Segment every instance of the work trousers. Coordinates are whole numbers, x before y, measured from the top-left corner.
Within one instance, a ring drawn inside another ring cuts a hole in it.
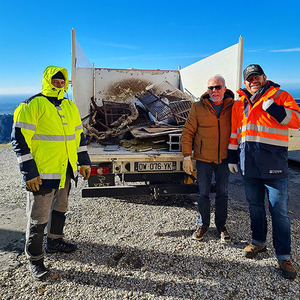
[[[267,222],[265,204],[265,194],[267,193],[269,208],[272,220],[273,245],[275,249],[276,255],[279,260],[289,260],[291,257],[291,243],[290,220],[288,213],[288,178],[268,179],[254,178],[242,176],[246,194],[246,198],[248,202],[251,221],[252,239],[252,243],[256,245],[263,246],[266,244],[267,230]]]
[[[68,197],[71,185],[71,174],[68,170],[66,178],[65,187],[62,189],[42,189],[39,191],[34,193],[30,192],[27,193],[27,204],[26,211],[28,220],[27,223],[26,233],[25,252],[28,259],[32,261],[35,261],[43,258],[45,253],[43,245],[44,230],[47,224],[47,234],[48,238],[56,239],[63,237],[63,229],[65,222],[65,213],[68,207]]]
[[[209,163],[196,160],[197,175],[197,179],[199,188],[198,199],[198,208],[199,216],[197,224],[201,226],[209,227],[210,223],[210,199],[209,195],[211,190],[212,179],[213,171],[215,178],[216,193],[215,202],[215,224],[217,228],[225,225],[227,217],[228,195],[228,185],[229,171],[227,161],[223,160],[221,164]]]

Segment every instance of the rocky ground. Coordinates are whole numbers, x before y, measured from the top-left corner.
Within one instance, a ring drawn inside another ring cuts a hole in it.
[[[0,148],[0,159],[2,167],[0,186],[0,277],[1,299],[296,299],[300,299],[299,276],[293,281],[283,279],[280,275],[272,246],[271,227],[267,243],[268,251],[251,260],[244,258],[240,253],[250,240],[249,218],[242,185],[238,174],[230,177],[230,192],[228,226],[233,242],[226,244],[221,243],[213,224],[203,242],[194,241],[190,238],[195,226],[197,214],[195,197],[173,197],[156,200],[147,197],[107,198],[81,198],[80,188],[87,183],[81,179],[77,188],[72,188],[65,234],[67,239],[77,244],[79,249],[73,254],[48,254],[45,260],[51,271],[51,277],[42,283],[33,281],[27,269],[27,262],[23,253],[25,228],[26,224],[25,211],[26,194],[20,188],[21,180],[15,156],[9,145]],[[299,202],[300,166],[290,167],[290,212],[292,228],[292,244],[294,265],[300,272],[300,217]],[[212,225],[214,207],[212,202]]]

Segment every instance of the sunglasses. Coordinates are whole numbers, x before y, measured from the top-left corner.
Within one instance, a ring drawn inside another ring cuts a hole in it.
[[[219,90],[223,87],[225,86],[223,85],[218,85],[214,86],[208,86],[209,91],[210,90],[214,90],[213,89]]]

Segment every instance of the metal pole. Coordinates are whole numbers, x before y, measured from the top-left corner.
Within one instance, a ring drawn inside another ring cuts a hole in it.
[[[71,33],[71,83],[73,94],[73,100],[76,104],[76,45],[75,30],[76,29],[72,28]]]

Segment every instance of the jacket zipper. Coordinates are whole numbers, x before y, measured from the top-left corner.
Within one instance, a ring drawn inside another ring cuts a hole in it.
[[[219,118],[217,118],[218,122],[218,161],[220,164],[220,122]]]

